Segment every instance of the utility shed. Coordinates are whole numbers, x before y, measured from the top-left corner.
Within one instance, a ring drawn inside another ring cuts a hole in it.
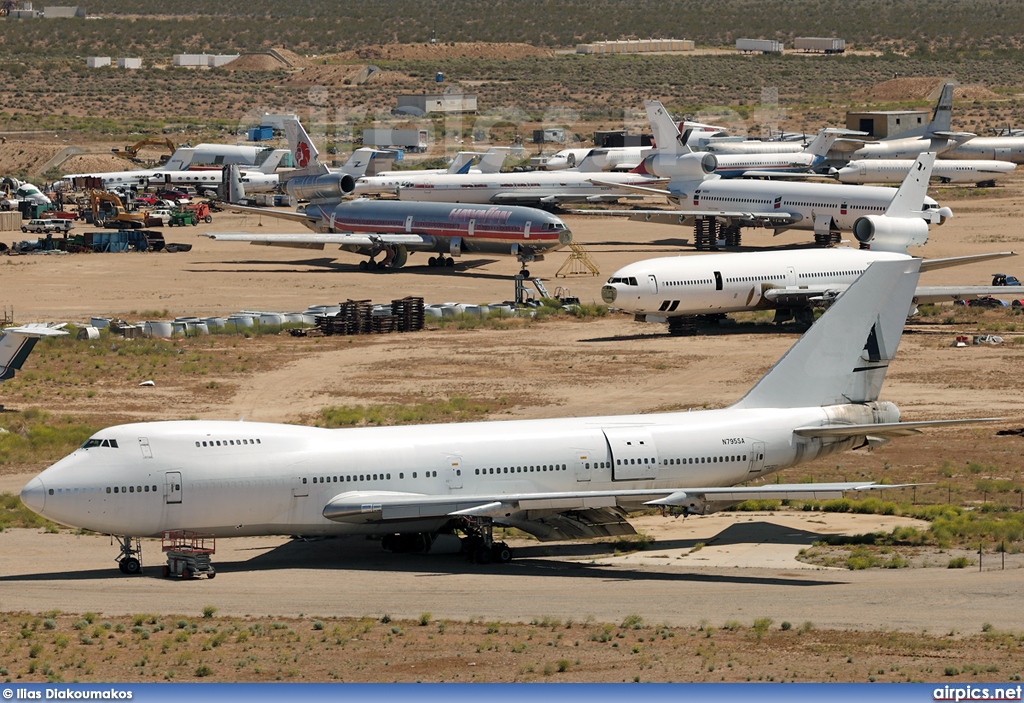
[[[125,69],[142,69],[142,58],[118,58],[118,67]]]
[[[848,112],[846,121],[847,129],[865,132],[869,135],[880,139],[895,136],[912,129],[917,129],[927,124],[930,119],[929,111],[868,111],[866,112]]]
[[[50,6],[43,9],[43,19],[64,18],[86,18],[86,8],[83,6],[74,7],[54,6]]]
[[[106,67],[111,65],[111,57],[87,57],[87,68],[93,68]]]
[[[461,113],[475,113],[477,109],[477,96],[473,94],[455,93],[425,94],[416,94],[398,95],[397,100],[397,108],[416,108],[425,114],[438,113],[456,114]]]

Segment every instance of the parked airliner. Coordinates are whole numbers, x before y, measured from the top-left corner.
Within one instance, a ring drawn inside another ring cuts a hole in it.
[[[666,187],[621,186],[644,193],[665,195],[681,209],[673,211],[606,211],[598,214],[626,215],[635,220],[657,221],[694,226],[695,245],[699,249],[715,248],[720,237],[728,247],[739,245],[741,227],[772,227],[777,233],[790,229],[811,230],[818,245],[837,244],[843,231],[852,231],[857,226],[882,231],[926,236],[929,223],[942,224],[953,213],[925,195],[935,154],[921,154],[899,189],[881,187],[736,179],[723,179],[708,172],[696,159],[715,162],[716,156],[705,153],[681,153],[677,147],[658,151],[646,159],[642,167],[649,174],[670,179]],[[674,130],[671,119],[658,101],[647,101],[647,107],[657,141],[668,144]]]
[[[447,169],[430,169],[387,171],[371,176],[364,176],[357,179],[353,193],[358,196],[370,194],[393,193],[401,186],[421,177],[445,174],[456,175],[465,174],[498,173],[510,150],[510,147],[493,147],[486,152],[459,152]],[[478,163],[474,163],[478,158]]]
[[[388,548],[457,546],[460,532],[467,535],[462,545],[479,562],[511,560],[511,549],[492,538],[493,525],[516,527],[545,540],[633,533],[625,511],[660,506],[703,515],[750,498],[821,498],[890,487],[870,482],[738,485],[840,450],[877,445],[925,427],[972,420],[901,422],[896,404],[877,400],[888,364],[894,357],[918,279],[918,259],[874,263],[741,400],[726,409],[634,415],[343,429],[329,429],[248,422],[172,421],[120,425],[96,432],[82,447],[33,478],[21,491],[21,502],[38,514],[66,525],[118,536],[121,571],[136,574],[142,569],[134,538],[159,536],[166,530],[192,530],[221,537],[255,535],[378,535]]]
[[[995,181],[1010,175],[1016,169],[1016,164],[1008,161],[986,160],[962,160],[936,159],[932,172],[931,178],[942,183],[974,183],[980,185],[994,185]],[[901,183],[915,162],[908,159],[864,159],[851,161],[835,173],[836,178],[843,183],[859,184],[872,183]]]
[[[665,257],[640,261],[626,266],[613,273],[602,289],[602,300],[647,322],[668,322],[670,334],[695,333],[696,317],[765,309],[776,310],[776,323],[795,318],[805,322],[813,321],[813,307],[826,307],[847,289],[868,266],[877,261],[910,260],[909,254],[884,249],[862,250],[841,247],[825,250],[769,251]],[[919,286],[914,295],[915,305],[1007,294],[1006,286]],[[921,270],[928,271],[1013,255],[1013,251],[922,261]]]

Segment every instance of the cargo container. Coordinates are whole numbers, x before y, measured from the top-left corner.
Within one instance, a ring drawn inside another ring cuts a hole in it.
[[[783,43],[774,40],[756,39],[741,38],[736,40],[736,50],[741,52],[778,53],[782,53],[784,47]]]
[[[822,52],[828,54],[844,53],[845,49],[845,39],[836,38],[797,37],[794,41],[794,49],[801,50],[807,52]]]
[[[402,147],[414,151],[425,152],[428,147],[428,131],[424,129],[382,129],[372,128],[363,130],[363,146]]]

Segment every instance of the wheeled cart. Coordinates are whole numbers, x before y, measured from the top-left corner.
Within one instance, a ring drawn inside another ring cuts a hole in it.
[[[163,566],[162,573],[164,577],[174,576],[189,579],[204,574],[211,580],[216,574],[210,559],[216,548],[216,538],[212,535],[186,530],[168,530],[162,534],[162,550],[167,558],[167,564]]]

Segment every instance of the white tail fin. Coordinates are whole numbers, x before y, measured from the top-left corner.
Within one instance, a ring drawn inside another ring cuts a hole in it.
[[[16,371],[20,369],[39,339],[43,337],[66,335],[68,333],[57,327],[41,324],[33,324],[24,326],[7,328],[0,340],[0,381],[7,380],[13,377]]]
[[[277,169],[284,157],[290,152],[284,149],[278,149],[271,152],[258,169],[261,173],[269,175],[275,173]]]
[[[928,185],[936,157],[935,152],[924,152],[918,156],[904,180],[886,210],[885,215],[891,217],[911,217],[918,216],[922,213]]]
[[[240,171],[237,164],[229,164],[222,167],[222,178],[221,183],[218,188],[218,198],[224,202],[236,204],[241,204],[245,201],[246,195],[242,181]]]
[[[734,407],[743,408],[793,408],[877,401],[889,362],[896,353],[919,277],[920,258],[872,263],[825,313]]]
[[[505,160],[510,152],[510,147],[491,147],[483,156],[477,166],[481,173],[498,173],[503,165]]]
[[[359,178],[365,175],[367,169],[370,163],[380,151],[369,147],[363,147],[354,151],[340,170],[343,173],[350,175],[354,178]]]
[[[188,169],[194,157],[195,149],[182,147],[176,150],[160,168],[161,170],[172,171],[183,171]]]
[[[292,175],[318,175],[329,172],[327,167],[320,162],[318,158],[319,153],[309,136],[298,120],[290,119],[284,119],[283,125],[295,167],[299,170]]]
[[[651,100],[644,103],[651,126],[656,148],[659,153],[685,153],[690,150],[680,143],[678,127],[660,101]]]
[[[480,155],[478,152],[458,152],[450,164],[446,172],[449,174],[463,174],[468,173],[471,166],[475,158]]]
[[[951,117],[953,98],[955,83],[944,83],[939,99],[934,109],[932,118],[925,133],[926,135],[930,135],[936,132],[951,131]]]
[[[850,133],[846,130],[842,130],[827,128],[819,131],[815,138],[807,147],[804,152],[817,157],[825,157],[837,139],[844,135]]]

